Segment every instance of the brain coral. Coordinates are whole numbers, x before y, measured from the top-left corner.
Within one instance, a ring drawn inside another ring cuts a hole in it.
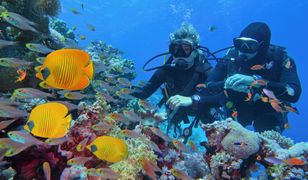
[[[242,159],[246,159],[247,158],[251,155],[255,153],[259,150],[260,139],[259,138],[255,133],[248,130],[235,121],[230,121],[232,122],[228,122],[228,127],[230,128],[230,132],[224,137],[222,141],[222,145],[226,152],[227,152],[238,158]]]

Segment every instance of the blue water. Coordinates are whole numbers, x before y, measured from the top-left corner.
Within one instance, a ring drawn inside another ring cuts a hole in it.
[[[304,0],[220,0],[213,1],[199,0],[93,0],[62,0],[63,10],[59,18],[67,22],[69,26],[77,25],[76,33],[86,35],[87,40],[79,43],[84,47],[88,45],[91,40],[101,40],[118,48],[125,52],[124,57],[130,59],[134,60],[137,72],[137,79],[148,79],[152,73],[146,73],[141,70],[143,63],[151,57],[168,49],[168,39],[169,33],[177,29],[184,20],[193,24],[201,36],[202,45],[208,46],[212,50],[219,49],[231,45],[233,37],[238,36],[240,32],[245,26],[254,21],[262,21],[267,23],[270,27],[272,31],[272,43],[286,47],[289,55],[295,59],[298,69],[303,91],[300,100],[294,105],[300,110],[300,115],[289,115],[291,127],[283,133],[296,141],[308,141],[307,120],[308,119],[307,104],[308,72],[305,74],[308,57],[307,49],[308,35],[307,37],[308,28],[308,1]],[[89,31],[86,26],[87,22],[97,27],[95,32]],[[212,33],[208,29],[210,25],[215,25],[218,29]],[[69,10],[75,7],[81,14],[75,15]],[[162,63],[163,59],[158,60],[156,64]],[[84,3],[84,10],[81,9],[81,3]]]

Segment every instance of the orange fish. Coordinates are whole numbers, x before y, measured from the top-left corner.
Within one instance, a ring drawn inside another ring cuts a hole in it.
[[[149,110],[155,110],[153,111],[157,110],[157,107],[154,105],[150,103],[145,100],[141,100],[141,98],[138,102],[138,105],[143,107],[144,109]]]
[[[286,67],[284,68],[290,69],[291,67],[291,60],[289,59],[288,58],[285,62],[284,66]]]
[[[173,141],[169,136],[165,134],[159,129],[154,127],[150,127],[151,130],[153,134],[154,134],[159,137],[168,142],[172,142]]]
[[[285,105],[284,107],[287,111],[297,113],[295,114],[299,114],[298,110],[296,108],[289,106]]]
[[[306,164],[307,163],[303,160],[298,158],[293,157],[295,158],[292,158],[284,160],[285,163],[289,165],[293,165],[302,166]]]
[[[190,140],[188,140],[188,143],[191,148],[194,152],[198,153],[198,149],[196,145]]]
[[[173,143],[177,149],[183,152],[188,153],[189,153],[189,151],[185,144],[180,140],[174,140]]]
[[[264,80],[260,79],[261,80],[256,80],[251,83],[250,88],[251,88],[257,85],[261,85],[266,86],[267,84],[268,83]]]
[[[251,70],[260,70],[265,68],[265,66],[263,65],[255,65],[251,67]]]
[[[45,60],[42,66],[39,66],[35,68],[37,71],[36,77],[46,83],[46,85],[53,88],[69,90],[81,90],[89,86],[91,80],[93,79],[94,73],[93,63],[89,54],[84,51],[76,49],[62,49],[53,52],[48,55]]]
[[[256,160],[260,161],[262,159],[260,155],[257,155]]]
[[[46,180],[51,180],[51,169],[50,165],[47,161],[43,163],[43,169]]]
[[[19,76],[15,82],[20,82],[24,80],[26,78],[27,74],[26,72],[21,69],[20,69],[18,70],[17,71],[17,72]]]
[[[268,97],[266,97],[262,96],[261,98],[262,102],[266,103],[270,101],[269,100]]]
[[[234,110],[231,116],[234,118],[236,118],[238,114],[236,110]]]
[[[278,100],[271,100],[269,101],[272,107],[278,112],[284,112],[284,110],[280,107],[279,102]]]
[[[148,176],[154,180],[158,180],[157,179],[155,172],[161,172],[161,170],[155,163],[143,158],[143,159],[140,160],[143,167],[143,169]]]
[[[252,93],[250,92],[248,92],[247,95],[248,95],[245,100],[246,101],[250,101],[252,97]]]

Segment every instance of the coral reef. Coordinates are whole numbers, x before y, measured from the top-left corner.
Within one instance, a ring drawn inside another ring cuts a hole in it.
[[[67,136],[61,139],[49,139],[37,138],[35,144],[30,144],[15,142],[8,132],[22,129],[27,119],[21,118],[13,119],[13,123],[5,126],[9,119],[4,116],[0,118],[1,128],[0,137],[0,179],[44,179],[46,168],[44,164],[49,164],[52,175],[51,179],[99,179],[108,175],[113,179],[139,179],[146,178],[171,180],[176,179],[235,179],[250,178],[254,171],[259,167],[263,168],[263,173],[256,175],[262,179],[308,179],[308,167],[307,163],[308,153],[308,143],[304,142],[295,144],[291,139],[281,136],[278,132],[268,131],[260,134],[248,130],[232,119],[228,119],[208,124],[201,124],[208,141],[200,143],[207,150],[201,152],[198,144],[194,146],[189,142],[190,148],[179,139],[172,139],[162,131],[161,125],[167,118],[165,113],[152,104],[159,99],[147,101],[136,99],[130,95],[133,86],[132,81],[136,76],[134,61],[122,57],[123,52],[101,41],[92,41],[90,45],[86,50],[91,55],[95,68],[95,77],[90,86],[82,92],[92,97],[82,101],[65,102],[79,107],[72,108],[73,119]],[[28,67],[23,67],[27,72],[27,79],[16,84],[16,68],[0,66],[0,73],[6,76],[0,76],[0,96],[8,99],[14,89],[21,87],[37,87],[34,66],[38,65],[35,59],[43,56],[43,54],[31,51],[24,46],[28,43],[37,43],[55,50],[65,47],[69,48],[78,47],[78,43],[75,39],[74,31],[68,28],[65,22],[53,17],[59,14],[61,7],[60,0],[2,0],[0,8],[0,12],[8,12],[17,13],[33,22],[33,26],[37,31],[25,30],[0,18],[0,39],[16,42],[13,48],[9,46],[0,47],[0,56],[17,58],[33,63]],[[116,163],[111,163],[97,158],[86,146],[90,144],[98,137],[106,135],[124,140],[128,147],[128,157]],[[37,105],[51,100],[52,99],[39,99],[19,100],[9,105],[17,109],[29,112]],[[58,90],[51,90],[56,97],[55,101],[60,100],[64,102],[62,97],[57,96]],[[58,143],[49,144],[50,140]],[[202,132],[199,136],[204,137]]]
[[[292,139],[282,136],[281,134],[276,131],[270,130],[272,131],[265,131],[261,133],[261,136],[265,137],[269,139],[273,140],[280,145],[281,148],[287,149],[294,145],[294,143]]]
[[[60,0],[27,0],[27,3],[31,4],[32,10],[36,13],[40,15],[45,15],[53,17],[56,16],[60,13],[61,9],[61,4]]]

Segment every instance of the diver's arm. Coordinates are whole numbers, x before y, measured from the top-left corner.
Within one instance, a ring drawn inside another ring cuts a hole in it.
[[[203,94],[200,96],[200,100],[198,105],[198,109],[202,109],[204,107],[218,107],[222,106],[223,101],[224,103],[225,97],[223,92],[218,92],[220,93],[212,94]]]
[[[155,72],[148,82],[143,87],[139,89],[135,89],[131,94],[133,96],[137,98],[144,99],[148,98],[150,96],[160,87],[163,82],[165,82],[165,70],[163,69],[159,69],[155,71]]]
[[[279,99],[294,103],[295,102],[297,102],[300,96],[301,92],[301,86],[300,81],[298,77],[296,66],[293,60],[291,59],[290,58],[291,64],[291,65],[289,69],[284,66],[282,68],[281,73],[280,82],[268,81],[267,85],[267,89],[268,89],[274,92],[274,93]],[[287,87],[293,88],[288,90],[294,90],[294,94],[293,94],[289,92],[288,94]]]
[[[215,67],[213,71],[210,74],[207,80],[206,81],[206,89],[209,91],[215,91],[213,92],[223,91],[224,85],[224,79],[226,78],[227,74],[227,69],[226,71],[227,63],[225,62],[218,62]]]
[[[218,62],[215,67],[214,69],[209,76],[207,81],[206,82],[206,88],[201,92],[200,99],[198,107],[201,108],[206,106],[207,107],[217,107],[221,106],[225,98],[223,91],[224,89],[224,83],[226,75],[227,70],[226,72],[227,63],[225,62]]]

